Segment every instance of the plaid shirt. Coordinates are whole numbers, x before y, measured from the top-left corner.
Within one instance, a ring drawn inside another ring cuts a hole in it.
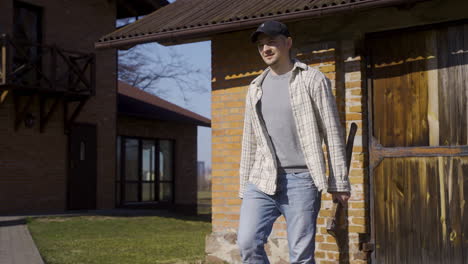
[[[344,136],[342,127],[339,120],[335,99],[332,93],[329,80],[319,71],[311,68],[296,60],[292,73],[289,90],[292,110],[296,125],[300,144],[307,165],[315,184],[320,191],[325,190],[329,192],[350,192],[350,186],[347,174]],[[262,95],[261,85],[270,68],[268,68],[259,76],[253,80],[247,92],[245,108],[245,112],[240,169],[240,188],[239,195],[242,199],[246,182],[251,182],[266,194],[273,195],[276,190],[277,170],[276,155],[257,104]],[[327,182],[326,167],[322,145],[323,139],[328,148],[329,176]]]

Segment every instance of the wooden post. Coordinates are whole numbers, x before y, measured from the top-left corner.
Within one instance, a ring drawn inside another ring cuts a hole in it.
[[[0,84],[4,84],[6,83],[7,67],[7,53],[6,46],[7,44],[6,39],[6,35],[2,35],[1,52],[1,73],[0,71],[1,76],[1,80]]]

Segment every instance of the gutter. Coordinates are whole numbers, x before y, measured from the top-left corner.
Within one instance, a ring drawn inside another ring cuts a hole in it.
[[[352,3],[324,8],[299,11],[298,12],[253,18],[242,21],[236,21],[219,24],[206,25],[196,28],[189,28],[176,30],[168,32],[162,32],[150,34],[142,34],[138,36],[130,37],[121,37],[110,39],[105,38],[95,43],[95,49],[107,49],[112,48],[127,47],[150,42],[156,42],[163,43],[168,45],[180,43],[184,40],[188,40],[208,37],[213,35],[227,32],[238,31],[256,27],[260,24],[268,20],[275,19],[284,22],[290,22],[307,19],[317,18],[334,15],[347,12],[361,10],[386,7],[398,5],[408,5],[429,0],[383,0],[379,1],[373,0],[366,0],[356,3]]]

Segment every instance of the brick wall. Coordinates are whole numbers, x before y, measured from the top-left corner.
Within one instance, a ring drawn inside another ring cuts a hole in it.
[[[36,117],[36,125],[32,128],[20,127],[18,131],[14,131],[13,126],[15,114],[11,92],[0,109],[0,213],[11,213],[41,211],[63,211],[66,207],[66,191],[67,149],[68,139],[64,132],[62,107],[57,108],[43,133],[39,132],[38,121],[39,113],[38,98],[34,99],[31,111]],[[96,95],[90,99],[76,121],[97,124],[97,208],[111,208],[114,204],[115,149],[116,121],[116,58],[114,50],[96,52],[97,76]],[[115,28],[115,4],[108,1],[97,1],[25,0],[25,2],[44,7],[43,32],[43,43],[48,44],[55,43],[63,49],[85,52],[94,52],[94,41]],[[0,33],[12,31],[13,0],[0,2]]]
[[[196,212],[197,196],[197,126],[193,125],[173,122],[150,120],[118,116],[118,135],[162,139],[170,139],[175,140],[175,204],[179,206],[183,204]]]

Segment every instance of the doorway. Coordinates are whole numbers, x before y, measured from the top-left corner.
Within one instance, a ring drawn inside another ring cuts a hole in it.
[[[373,263],[409,263],[413,264],[446,263],[456,264],[468,263],[468,161],[468,95],[467,91],[468,77],[468,23],[457,23],[372,34],[367,37],[369,90],[370,171],[371,231],[375,250],[372,255]]]
[[[96,125],[92,124],[78,124],[76,123],[71,126],[69,140],[69,161],[68,194],[68,210],[87,210],[96,209],[97,161],[97,152],[96,129]]]

